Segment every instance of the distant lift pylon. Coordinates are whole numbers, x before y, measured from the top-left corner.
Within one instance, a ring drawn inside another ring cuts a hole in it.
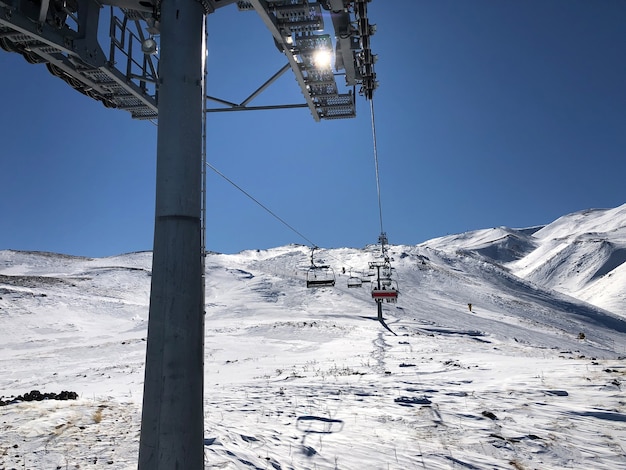
[[[383,302],[396,303],[399,293],[397,281],[392,278],[392,269],[390,259],[388,255],[386,246],[387,242],[386,233],[381,233],[379,240],[381,244],[382,254],[382,261],[369,262],[370,269],[376,269],[376,279],[372,281],[372,287],[371,294],[373,299],[379,304]]]
[[[314,257],[314,251],[318,248],[314,246],[311,250],[311,264],[307,272],[307,279],[306,284],[307,288],[330,286],[335,286],[335,277],[334,270],[329,265],[321,264],[315,264]]]
[[[379,278],[377,284],[373,285],[371,293],[373,299],[377,302],[381,302],[385,301],[389,303],[396,303],[398,296],[398,290],[397,283],[395,280],[388,278]]]

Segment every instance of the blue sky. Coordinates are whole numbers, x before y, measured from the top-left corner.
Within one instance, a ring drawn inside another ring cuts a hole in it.
[[[380,57],[375,67],[380,85],[374,96],[384,227],[392,244],[416,244],[438,236],[494,226],[521,227],[544,224],[573,211],[620,206],[625,202],[624,181],[626,168],[626,2],[619,0],[530,0],[519,2],[496,0],[373,0],[369,5],[370,22],[377,25],[371,48]],[[125,112],[106,108],[70,88],[41,65],[29,65],[20,55],[0,51],[0,249],[40,250],[87,256],[105,256],[152,248],[157,127],[148,122],[132,120]],[[379,226],[369,102],[359,98],[356,119],[315,123],[306,109],[208,114],[208,161],[320,247],[360,247],[377,241]],[[241,101],[286,63],[258,16],[230,5],[209,16],[208,93],[234,102]],[[306,242],[209,169],[207,249],[227,253]],[[251,104],[270,104],[304,102],[290,71]]]

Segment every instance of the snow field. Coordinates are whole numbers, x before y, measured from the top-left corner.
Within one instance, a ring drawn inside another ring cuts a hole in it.
[[[608,287],[594,297],[588,283],[584,301],[550,288],[549,278],[521,279],[508,261],[500,263],[491,256],[504,253],[499,239],[483,232],[415,246],[391,246],[400,292],[399,304],[384,304],[384,318],[394,334],[379,325],[366,281],[360,289],[347,288],[348,276],[365,269],[376,248],[328,250],[320,253],[338,274],[335,288],[306,289],[304,275],[309,261],[307,248],[295,245],[231,255],[210,254],[206,259],[205,372],[205,465],[206,469],[429,469],[620,469],[626,467],[626,400],[623,393],[626,371],[626,323],[623,312],[603,309],[592,302],[621,306],[624,288],[609,281],[618,277],[623,263],[598,278]],[[76,391],[79,400],[10,403],[0,407],[0,469],[136,469],[138,452],[150,282],[151,253],[136,253],[98,260],[51,254],[0,251],[0,400],[8,401],[33,389],[45,392]],[[518,231],[520,237],[554,233],[576,235],[576,223],[592,221],[578,215],[558,221],[558,230]],[[611,221],[615,238],[605,237],[618,247],[623,224]],[[523,247],[540,246],[543,239],[535,238]],[[606,212],[589,213],[606,219]]]

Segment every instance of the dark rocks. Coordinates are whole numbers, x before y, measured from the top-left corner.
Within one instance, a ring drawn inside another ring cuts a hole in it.
[[[5,406],[19,402],[32,401],[55,400],[76,400],[78,396],[77,392],[67,391],[61,391],[59,394],[51,392],[42,393],[38,390],[33,390],[17,397],[11,397],[3,401],[4,397],[0,397],[0,406]]]
[[[424,397],[413,397],[401,396],[394,399],[394,402],[402,406],[411,406],[416,404],[421,405],[430,405],[432,402],[428,398]]]

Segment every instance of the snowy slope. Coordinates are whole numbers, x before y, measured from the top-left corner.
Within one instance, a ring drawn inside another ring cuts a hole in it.
[[[599,209],[583,211],[564,216],[536,232],[533,237],[539,247],[523,258],[510,264],[511,270],[517,275],[541,285],[566,293],[626,317],[626,214],[626,204],[613,209]]]
[[[522,258],[537,248],[537,243],[532,236],[540,227],[521,229],[513,229],[505,227],[495,227],[491,229],[485,229],[467,232],[460,234],[447,236],[434,239],[421,244],[421,246],[439,249],[445,251],[472,251],[501,264]]]
[[[449,253],[477,254],[488,260],[507,268],[515,275],[542,287],[556,290],[622,316],[626,316],[626,204],[616,208],[587,210],[567,215],[546,226],[523,229],[513,229],[502,227],[474,231],[439,238],[425,242],[421,246],[439,249]]]
[[[376,311],[367,286],[347,288],[348,275],[366,271],[378,248],[324,250],[319,255],[336,270],[337,282],[335,288],[306,289],[304,280],[309,248],[295,245],[229,255],[210,254],[206,261],[205,436],[206,468],[253,469],[551,469],[574,468],[619,469],[625,467],[626,405],[622,391],[626,373],[626,319],[517,275],[495,259],[522,262],[542,247],[541,232],[492,229],[414,246],[391,246],[391,253],[401,293],[398,305],[384,304],[384,315],[395,336],[375,321]],[[135,469],[138,447],[151,259],[150,253],[136,253],[101,259],[87,259],[47,253],[0,251],[0,370],[0,401],[37,389],[43,392],[77,391],[77,401],[19,402],[0,407],[0,469]],[[489,247],[503,237],[516,243],[502,242],[500,252]]]

